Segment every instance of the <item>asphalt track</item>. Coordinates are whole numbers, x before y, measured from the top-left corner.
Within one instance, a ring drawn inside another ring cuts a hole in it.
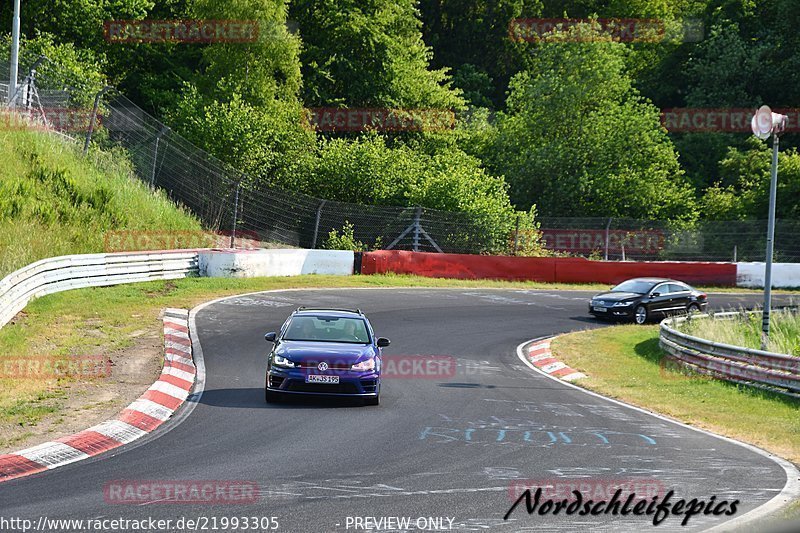
[[[509,290],[348,289],[273,292],[235,297],[209,305],[197,314],[196,323],[206,369],[205,391],[193,410],[178,423],[171,423],[145,439],[96,458],[0,485],[0,518],[102,518],[277,517],[280,531],[356,531],[348,517],[435,517],[451,518],[455,531],[618,531],[655,530],[650,517],[528,515],[520,506],[507,522],[502,518],[512,503],[508,488],[523,479],[532,485],[569,480],[596,482],[632,480],[676,490],[676,497],[741,501],[737,517],[777,496],[787,480],[783,469],[768,458],[740,446],[581,392],[532,371],[517,358],[516,347],[528,339],[605,325],[586,316],[587,292]],[[302,401],[270,406],[264,403],[265,331],[275,330],[296,306],[360,307],[372,320],[377,334],[393,340],[385,355],[436,355],[456,358],[456,373],[445,376],[384,379],[379,407],[363,407],[347,401]],[[248,480],[259,485],[259,499],[251,504],[196,504],[157,502],[136,505],[107,503],[103,486],[117,480],[188,480]],[[678,518],[668,517],[656,530],[695,531],[719,524],[732,517],[694,516],[684,528]],[[757,304],[757,296],[713,295],[717,309]]]

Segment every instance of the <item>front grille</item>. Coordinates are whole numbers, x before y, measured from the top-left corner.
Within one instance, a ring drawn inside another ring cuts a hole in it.
[[[355,385],[351,383],[329,384],[323,384],[307,383],[299,381],[290,381],[285,390],[293,392],[297,392],[318,393],[323,394],[327,393],[340,394],[358,394],[359,391]]]
[[[328,362],[328,368],[331,370],[350,370],[352,365],[351,363],[343,362]],[[309,361],[301,363],[297,363],[297,368],[306,369],[310,369],[317,370],[317,367],[320,361]]]

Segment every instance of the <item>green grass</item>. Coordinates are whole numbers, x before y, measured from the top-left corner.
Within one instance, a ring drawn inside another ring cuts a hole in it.
[[[201,231],[200,223],[185,210],[177,208],[162,192],[154,192],[133,176],[129,163],[122,153],[92,152],[88,158],[83,158],[78,145],[65,142],[45,133],[29,131],[0,131],[0,264],[0,278],[10,272],[42,258],[68,254],[103,252],[107,233],[122,230]]]
[[[756,349],[761,347],[762,318],[760,313],[743,314],[733,319],[708,319],[704,318],[689,320],[679,325],[679,329],[685,333],[705,339],[737,346],[742,346]],[[767,350],[774,352],[800,356],[800,311],[785,311],[783,312],[771,312],[770,317],[770,335]]]
[[[577,384],[592,390],[671,417],[689,424],[753,444],[800,464],[800,402],[777,394],[732,384],[700,376],[692,376],[673,370],[673,365],[666,363],[658,342],[658,326],[621,325],[602,329],[573,333],[557,338],[553,343],[554,356],[590,376]]]

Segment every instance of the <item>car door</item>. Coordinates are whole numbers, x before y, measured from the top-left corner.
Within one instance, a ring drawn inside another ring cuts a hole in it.
[[[661,283],[653,288],[650,293],[648,303],[648,311],[651,315],[656,314],[662,314],[667,313],[671,305],[671,297],[669,283]]]
[[[670,283],[670,289],[671,299],[670,306],[673,312],[685,311],[690,303],[691,291],[687,286],[679,283]]]

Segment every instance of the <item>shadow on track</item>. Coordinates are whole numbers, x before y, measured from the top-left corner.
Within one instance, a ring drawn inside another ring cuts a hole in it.
[[[233,408],[244,408],[248,409],[257,408],[281,410],[282,409],[325,408],[363,407],[362,399],[356,398],[322,396],[288,395],[279,403],[265,403],[264,388],[234,388],[205,390],[199,403],[216,407]]]

